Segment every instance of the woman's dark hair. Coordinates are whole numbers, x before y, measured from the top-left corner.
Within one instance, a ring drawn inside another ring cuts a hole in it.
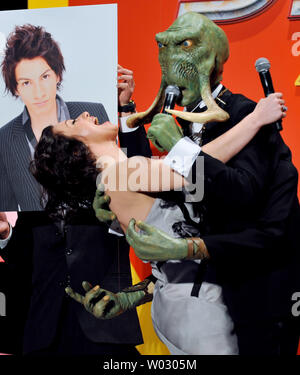
[[[16,26],[13,32],[9,34],[6,44],[6,48],[4,52],[4,58],[1,64],[2,72],[7,92],[11,92],[12,96],[16,96],[17,84],[15,73],[16,65],[23,59],[32,59],[38,57],[44,58],[47,63],[59,78],[60,82],[62,79],[64,69],[65,71],[64,60],[61,51],[57,42],[53,40],[51,34],[45,31],[44,27],[27,24],[22,26]]]
[[[84,143],[74,138],[67,137],[61,134],[55,134],[53,131],[53,126],[48,126],[43,130],[42,135],[35,149],[34,158],[30,166],[31,172],[44,189],[43,198],[47,202],[45,209],[50,216],[54,218],[61,216],[61,213],[67,208],[69,212],[74,212],[83,207],[91,207],[96,189],[96,181],[98,173],[96,166],[96,158]]]

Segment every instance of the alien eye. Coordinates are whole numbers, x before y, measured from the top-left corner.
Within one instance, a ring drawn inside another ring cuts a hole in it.
[[[162,42],[157,42],[159,48],[165,47],[164,46],[164,44],[160,43]]]
[[[191,47],[193,44],[192,40],[188,39],[186,40],[185,40],[180,44],[184,47]]]

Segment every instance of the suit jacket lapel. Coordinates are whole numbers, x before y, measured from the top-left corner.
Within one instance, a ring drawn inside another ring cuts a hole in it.
[[[12,152],[11,153],[12,158],[11,163],[15,164],[15,169],[19,175],[17,177],[16,181],[18,181],[17,184],[13,183],[14,188],[18,197],[22,196],[22,201],[26,202],[23,208],[21,204],[21,209],[34,210],[41,209],[40,204],[41,188],[40,186],[32,175],[29,170],[30,161],[32,160],[30,150],[28,143],[21,120],[21,116],[19,116],[14,123],[12,129],[12,139],[8,143],[11,147]],[[23,182],[23,186],[18,186],[19,180]]]

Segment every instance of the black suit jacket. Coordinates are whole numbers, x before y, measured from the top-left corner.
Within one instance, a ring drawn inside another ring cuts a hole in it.
[[[198,204],[204,218],[202,227],[203,237],[212,259],[207,264],[205,279],[222,285],[225,301],[236,326],[241,352],[249,352],[249,345],[253,345],[253,353],[258,346],[263,334],[270,334],[270,327],[263,323],[291,317],[291,296],[300,286],[296,271],[297,261],[299,266],[299,205],[297,194],[298,173],[291,161],[291,153],[278,132],[274,129],[272,124],[262,129],[246,147],[226,164],[202,152],[199,155],[204,157],[204,200]],[[223,108],[230,114],[230,119],[224,123],[207,123],[203,136],[204,144],[219,136],[239,122],[254,109],[255,103],[241,95],[226,91],[221,98],[227,103]],[[257,344],[250,340],[251,329],[255,332]],[[242,327],[252,327],[245,333]]]
[[[29,171],[29,164],[31,160],[30,150],[22,122],[22,113],[0,129],[0,211],[34,211],[43,209],[40,202],[41,190],[40,186]],[[134,133],[134,137],[128,133],[119,133],[120,143],[122,146],[128,148],[128,156],[137,155],[151,156],[150,146],[145,137],[145,131],[143,127],[139,127]],[[66,102],[71,118],[77,118],[82,112],[87,111],[93,116],[97,117],[100,123],[108,121],[108,117],[102,104],[98,103],[82,102]],[[128,140],[135,137],[135,141],[131,141],[130,147],[128,147]]]
[[[77,317],[82,330],[87,338],[92,341],[98,343],[132,344],[136,345],[142,343],[142,339],[137,316],[135,310],[129,311],[112,320],[100,320],[95,318],[79,304],[67,297],[64,290],[66,286],[70,286],[79,293],[85,294],[81,284],[83,280],[112,291],[117,292],[132,284],[128,251],[129,247],[124,239],[108,233],[108,226],[99,223],[94,214],[93,210],[82,210],[78,215],[70,217],[62,232],[59,222],[57,225],[50,220],[44,212],[20,212],[13,238],[3,253],[8,264],[17,264],[20,291],[31,290],[30,304],[25,327],[23,351],[27,353],[48,347],[53,341],[60,323],[62,307],[66,300],[72,312]],[[24,311],[19,302],[14,304],[20,314]],[[27,258],[26,262],[21,267],[20,262]]]

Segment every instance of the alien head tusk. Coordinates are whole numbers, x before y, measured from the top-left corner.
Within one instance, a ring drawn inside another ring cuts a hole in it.
[[[172,110],[166,109],[167,112],[180,118],[190,122],[197,123],[206,123],[214,121],[219,122],[223,122],[229,119],[229,114],[220,108],[213,108],[201,113],[184,112],[176,110]]]
[[[128,118],[126,121],[126,123],[129,128],[133,128],[139,126],[140,126],[146,123],[145,120],[144,122],[146,116],[146,112],[137,112],[139,113],[135,113],[129,117]]]
[[[162,80],[159,91],[155,99],[151,105],[146,111],[137,113],[134,114],[129,117],[126,122],[128,127],[131,128],[139,126],[150,123],[155,114],[159,113],[162,107],[165,95],[164,96],[164,91],[166,87],[166,84]]]

